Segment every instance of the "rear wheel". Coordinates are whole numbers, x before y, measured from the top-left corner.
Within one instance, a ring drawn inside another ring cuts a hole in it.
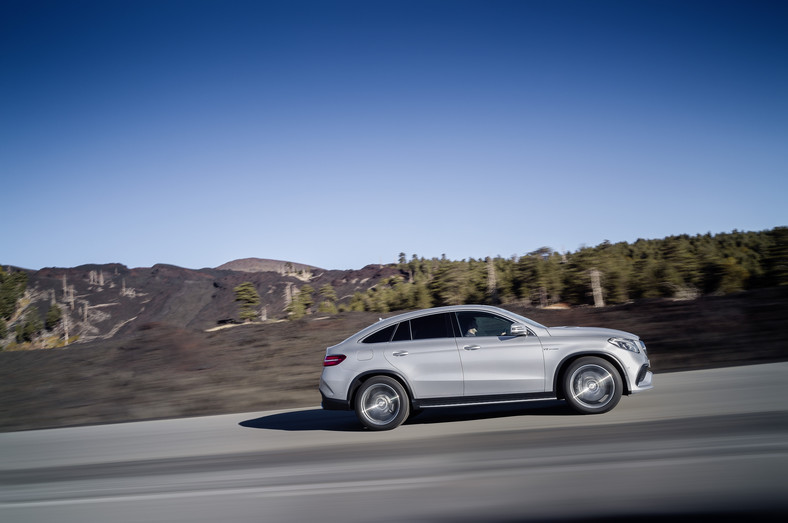
[[[370,430],[389,430],[395,428],[405,421],[409,414],[409,398],[403,386],[395,379],[385,376],[374,376],[362,384],[355,397],[354,405],[356,414],[360,422]]]
[[[608,412],[616,406],[620,399],[623,391],[622,379],[614,366],[606,360],[595,357],[584,357],[577,360],[570,365],[564,375],[564,391],[566,399],[570,406],[579,413],[592,414]]]

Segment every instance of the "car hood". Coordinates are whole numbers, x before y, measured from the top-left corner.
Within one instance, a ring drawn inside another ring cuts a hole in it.
[[[557,337],[572,337],[593,336],[622,337],[636,340],[640,339],[637,335],[624,331],[613,329],[590,327],[559,326],[561,327],[549,327],[548,329],[550,336]]]

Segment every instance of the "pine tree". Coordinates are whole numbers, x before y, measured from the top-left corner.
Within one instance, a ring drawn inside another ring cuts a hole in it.
[[[286,310],[287,310],[289,319],[300,319],[305,315],[310,313],[310,308],[314,302],[312,296],[314,292],[314,288],[310,284],[305,284],[296,292]]]
[[[329,284],[326,284],[320,287],[319,294],[323,299],[318,307],[318,312],[329,314],[337,314],[337,305],[336,307],[337,296],[333,287]]]
[[[246,322],[254,321],[258,316],[257,308],[261,303],[260,298],[253,283],[247,281],[234,288],[234,290],[236,297],[235,301],[240,302],[240,318]]]
[[[34,308],[29,308],[25,314],[24,321],[16,325],[16,337],[18,343],[28,342],[32,341],[33,337],[41,331],[43,327],[38,311]]]
[[[60,308],[57,304],[52,304],[46,314],[45,319],[45,328],[50,331],[54,329],[57,324],[61,321],[62,317],[62,312]]]
[[[16,308],[17,301],[22,297],[27,286],[27,282],[28,278],[26,273],[20,271],[11,273],[7,273],[0,267],[0,317],[6,319],[10,319]]]
[[[768,248],[764,262],[767,281],[769,285],[788,285],[788,227],[778,227],[767,233],[771,240],[771,244]]]
[[[314,289],[311,285],[305,283],[299,290],[298,297],[303,304],[308,313],[310,308],[313,305],[314,301],[313,299]]]

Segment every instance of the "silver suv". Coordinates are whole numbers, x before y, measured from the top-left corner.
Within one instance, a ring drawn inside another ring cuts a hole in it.
[[[411,413],[425,408],[515,402],[544,399],[564,398],[574,410],[584,414],[606,412],[615,407],[623,394],[631,394],[652,388],[652,379],[645,345],[636,335],[617,330],[581,327],[546,327],[529,319],[497,307],[464,305],[421,310],[383,319],[327,349],[319,388],[322,396],[322,408],[330,410],[354,410],[361,423],[371,430],[390,430],[402,424]]]

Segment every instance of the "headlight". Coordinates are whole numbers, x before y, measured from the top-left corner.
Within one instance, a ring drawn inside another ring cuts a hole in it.
[[[614,337],[608,339],[608,342],[620,348],[636,353],[640,353],[639,344],[634,340],[623,338]]]

